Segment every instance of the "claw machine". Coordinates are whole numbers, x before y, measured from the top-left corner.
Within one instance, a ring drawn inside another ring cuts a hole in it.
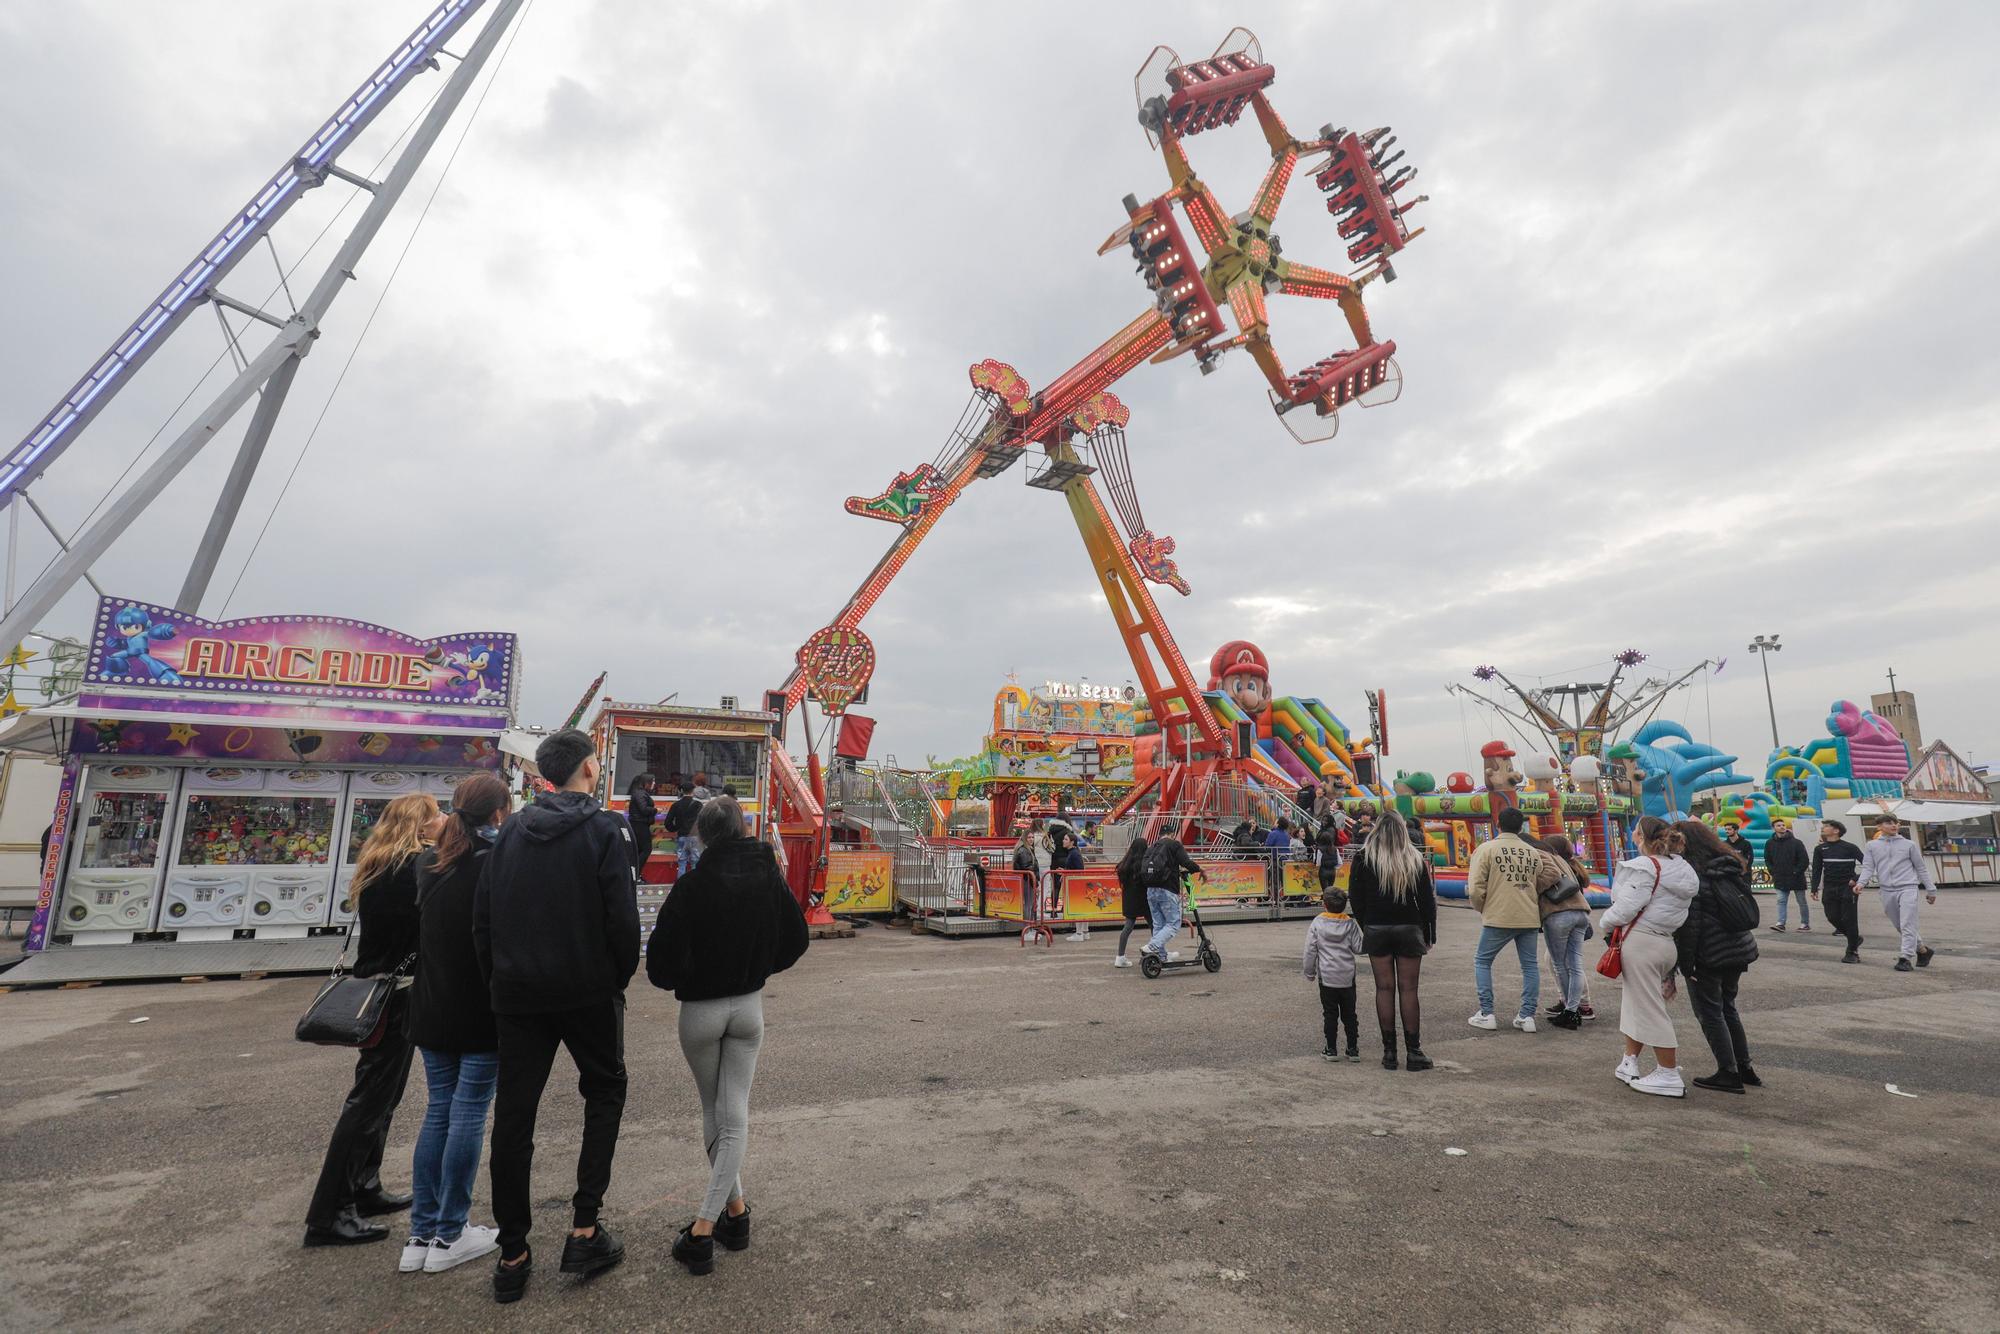
[[[93,766],[85,774],[78,816],[59,923],[76,944],[126,944],[151,927],[167,848],[166,832],[179,782],[179,770],[165,766],[125,763]]]
[[[355,917],[352,886],[356,865],[369,833],[392,799],[418,792],[429,793],[438,803],[441,813],[450,814],[453,791],[466,772],[427,772],[400,770],[376,770],[356,773],[350,778],[350,795],[342,826],[341,852],[328,916],[323,919],[336,926],[351,923]]]
[[[332,887],[331,849],[335,818],[346,776],[335,770],[311,768],[269,769],[238,766],[213,766],[189,771],[184,785],[173,858],[168,867],[158,926],[186,940],[229,939],[239,926],[315,925],[324,918]]]

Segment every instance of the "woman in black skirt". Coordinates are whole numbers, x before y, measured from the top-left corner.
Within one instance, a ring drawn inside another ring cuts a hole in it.
[[[1350,913],[1361,929],[1375,979],[1377,1019],[1384,1045],[1383,1067],[1392,1070],[1398,1067],[1396,1016],[1400,1008],[1408,1070],[1429,1070],[1433,1063],[1421,1050],[1419,984],[1422,957],[1436,941],[1437,909],[1429,860],[1413,845],[1408,828],[1401,819],[1389,817],[1377,820],[1350,869],[1349,895]]]

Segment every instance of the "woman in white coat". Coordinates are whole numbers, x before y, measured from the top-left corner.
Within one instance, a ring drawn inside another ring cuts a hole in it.
[[[1623,970],[1619,1028],[1624,1038],[1624,1054],[1614,1073],[1635,1091],[1666,1097],[1685,1097],[1685,1086],[1677,1066],[1677,1038],[1667,1003],[1675,996],[1674,972],[1677,956],[1673,933],[1684,923],[1700,882],[1697,873],[1680,855],[1684,848],[1683,836],[1661,819],[1647,815],[1640,820],[1633,834],[1638,855],[1617,865],[1612,886],[1613,902],[1600,919],[1601,929],[1623,928]],[[1654,1049],[1657,1068],[1641,1076],[1637,1057],[1646,1046]]]

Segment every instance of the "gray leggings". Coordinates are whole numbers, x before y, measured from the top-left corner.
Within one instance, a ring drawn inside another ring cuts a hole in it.
[[[761,991],[730,997],[681,1003],[678,1027],[681,1047],[697,1083],[702,1103],[704,1140],[711,1167],[711,1180],[696,1215],[700,1220],[714,1222],[730,1201],[742,1198],[740,1173],[747,1146],[750,1092],[764,1029]]]

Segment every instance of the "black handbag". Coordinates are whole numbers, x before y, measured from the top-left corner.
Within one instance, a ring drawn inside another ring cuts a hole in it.
[[[378,1046],[386,1031],[390,1002],[395,992],[410,983],[408,971],[418,956],[413,951],[391,974],[369,978],[354,977],[345,972],[345,949],[327,980],[296,1025],[295,1036],[300,1042],[365,1050]]]

